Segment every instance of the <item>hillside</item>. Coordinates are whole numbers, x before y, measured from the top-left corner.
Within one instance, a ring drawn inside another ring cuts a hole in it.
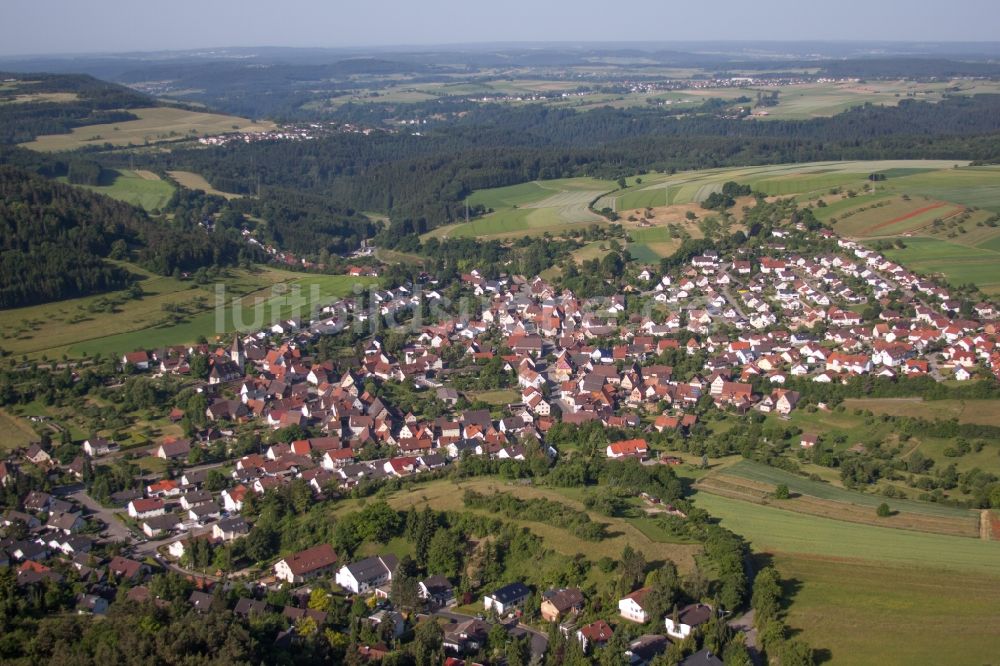
[[[242,246],[227,236],[209,234],[200,229],[178,229],[151,220],[141,209],[83,189],[57,183],[12,167],[0,167],[0,309],[43,303],[123,288],[134,280],[128,271],[106,259],[131,259],[162,274],[235,261]]]

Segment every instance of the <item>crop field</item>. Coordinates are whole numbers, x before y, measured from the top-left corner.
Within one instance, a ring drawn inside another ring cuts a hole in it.
[[[878,562],[932,569],[984,574],[1000,577],[1000,542],[865,525],[799,513],[702,492],[695,495],[697,505],[721,519],[722,525],[746,537],[758,551],[787,553]]]
[[[905,248],[888,250],[886,256],[921,274],[942,275],[950,284],[957,285],[969,283],[975,284],[987,294],[1000,294],[1000,271],[997,266],[1000,259],[1000,251],[977,247],[969,247],[934,238],[907,238]]]
[[[937,160],[882,160],[867,161],[822,162],[704,170],[691,172],[681,172],[673,175],[649,174],[642,176],[643,182],[615,196],[617,210],[700,202],[713,192],[720,191],[724,182],[733,181],[749,185],[769,195],[779,196],[826,193],[831,188],[851,185],[860,188],[866,184],[868,174],[875,172],[888,172],[904,170],[908,173],[922,173],[930,169],[936,173],[968,162]],[[983,180],[982,176],[976,176],[976,181]]]
[[[836,230],[842,234],[853,237],[879,237],[909,234],[928,227],[937,218],[945,219],[962,212],[965,208],[955,204],[927,199],[922,197],[906,200],[900,197],[890,197],[877,200],[879,205],[873,207],[870,203],[855,208],[846,216],[841,216],[835,225]]]
[[[110,183],[97,186],[82,186],[94,192],[106,195],[133,205],[141,207],[148,211],[161,208],[165,205],[172,195],[174,190],[173,185],[161,179],[153,172],[142,170],[133,171],[121,169],[113,171],[114,179]]]
[[[234,116],[191,111],[166,107],[152,107],[130,110],[140,119],[110,124],[94,125],[74,128],[71,133],[40,136],[33,141],[23,144],[24,147],[44,152],[66,151],[89,146],[99,146],[109,143],[115,146],[141,145],[215,135],[238,131],[262,131],[272,129],[276,126],[268,121],[255,122]]]
[[[589,203],[602,194],[616,188],[615,183],[586,178],[537,181],[508,187],[479,191],[468,197],[471,205],[481,204],[495,211],[469,223],[460,223],[437,228],[424,237],[472,237],[491,239],[541,235],[547,232],[555,234],[577,227],[606,223],[604,218],[593,213],[588,208]]]
[[[993,664],[1000,649],[1000,616],[995,601],[1000,597],[1000,575],[947,571],[873,561],[848,560],[836,557],[774,552],[772,561],[782,577],[791,600],[787,616],[789,626],[815,649],[827,650],[832,663],[853,666],[872,666],[928,663],[928,655],[953,655],[944,661],[966,664]]]
[[[143,298],[136,300],[125,298],[122,291],[27,307],[0,311],[0,334],[5,349],[11,353],[56,358],[65,353],[78,356],[84,353],[112,353],[192,341],[202,335],[210,339],[216,332],[214,307],[215,299],[214,285],[202,285],[152,274],[127,263],[128,270],[143,276],[139,283],[143,290]],[[229,297],[244,295],[247,313],[244,319],[251,320],[249,304],[269,293],[274,284],[297,285],[307,300],[311,299],[310,284],[317,283],[320,297],[348,293],[355,282],[369,283],[370,279],[341,276],[310,276],[304,279],[301,274],[267,268],[257,272],[233,271],[222,282]],[[268,303],[258,310],[265,315],[292,310],[287,297],[281,297],[282,303]],[[225,311],[225,330],[232,330],[233,308],[231,304]],[[179,311],[179,322],[172,318],[173,311]]]
[[[617,560],[626,544],[642,551],[648,561],[672,560],[682,573],[693,569],[695,555],[700,552],[702,546],[658,540],[663,536],[647,529],[656,539],[652,538],[625,519],[608,517],[590,513],[592,520],[608,525],[609,538],[596,542],[583,540],[563,529],[536,521],[514,521],[545,539],[546,546],[570,557],[582,552],[593,561],[606,556]],[[386,499],[396,509],[407,509],[412,506],[419,510],[428,505],[439,511],[467,511],[462,500],[463,491],[470,489],[483,493],[502,492],[529,499],[540,497],[560,502],[581,510],[583,506],[581,502],[555,490],[512,484],[497,479],[480,478],[458,482],[439,480],[394,493]],[[356,499],[339,503],[337,512],[352,510],[358,506]]]
[[[211,185],[204,177],[197,173],[185,171],[167,171],[168,175],[180,185],[183,187],[194,190],[201,190],[208,194],[222,197],[228,200],[242,197],[243,195],[230,193],[215,189]]]

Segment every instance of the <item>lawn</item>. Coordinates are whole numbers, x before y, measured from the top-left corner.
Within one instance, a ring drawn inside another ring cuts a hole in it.
[[[491,405],[504,405],[519,401],[520,396],[519,392],[512,390],[502,390],[482,391],[471,391],[465,392],[466,397],[470,402],[475,401],[481,401]]]
[[[792,596],[786,622],[814,648],[828,651],[833,664],[862,665],[941,663],[982,664],[995,663],[1000,646],[1000,616],[996,601],[1000,596],[1000,577],[962,572],[947,572],[876,562],[847,561],[832,557],[808,556],[777,552],[772,559]],[[942,655],[940,661],[930,655]]]
[[[1000,252],[984,248],[969,247],[934,238],[919,237],[906,239],[904,249],[896,248],[886,251],[887,256],[917,273],[933,275],[943,275],[951,285],[971,283],[975,284],[987,294],[1000,294],[1000,273],[997,269],[997,263],[1000,259]]]
[[[129,110],[140,119],[109,124],[93,125],[74,128],[70,133],[40,136],[22,146],[44,152],[66,151],[89,146],[102,146],[108,143],[116,146],[141,145],[215,135],[238,131],[263,131],[274,129],[275,125],[268,121],[256,122],[234,116],[193,111],[169,107],[149,107]]]
[[[722,525],[747,538],[752,544],[755,551],[787,553],[853,560],[864,560],[888,564],[921,567],[936,571],[940,570],[1000,576],[1000,542],[885,528],[846,522],[803,514],[699,492],[695,496],[696,504],[722,520]]]
[[[186,188],[196,190],[201,190],[208,194],[222,197],[228,200],[242,197],[242,195],[230,193],[215,189],[211,185],[204,177],[197,173],[185,171],[167,171],[168,175],[180,185]]]
[[[121,169],[111,171],[113,178],[109,183],[96,186],[81,186],[93,191],[133,205],[141,207],[148,211],[162,208],[172,196],[174,189],[170,183],[162,180],[156,174],[149,171],[140,170],[134,171]]]

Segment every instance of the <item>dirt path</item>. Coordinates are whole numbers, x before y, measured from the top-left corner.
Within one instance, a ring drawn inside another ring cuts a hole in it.
[[[987,541],[991,540],[991,518],[989,509],[982,509],[980,512],[980,539]]]

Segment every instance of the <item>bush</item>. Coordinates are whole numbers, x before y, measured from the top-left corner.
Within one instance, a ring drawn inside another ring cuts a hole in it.
[[[774,498],[783,500],[790,498],[790,492],[788,486],[785,484],[779,484],[776,488],[774,494]]]
[[[889,517],[892,513],[890,508],[888,504],[883,502],[878,507],[876,512],[879,517]]]

